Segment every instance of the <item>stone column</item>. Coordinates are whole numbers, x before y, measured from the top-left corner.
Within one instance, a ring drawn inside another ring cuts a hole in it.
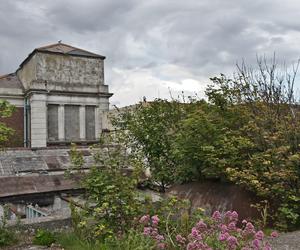
[[[62,104],[60,104],[58,108],[58,135],[59,141],[64,141],[65,139],[65,122],[64,105]]]
[[[30,98],[30,111],[31,133],[31,147],[33,148],[46,147],[47,145],[47,104],[46,106],[47,98],[47,94],[45,93],[33,93]]]
[[[82,105],[79,108],[79,114],[80,124],[79,122],[80,130],[80,140],[86,140],[86,116],[85,107],[86,106]]]

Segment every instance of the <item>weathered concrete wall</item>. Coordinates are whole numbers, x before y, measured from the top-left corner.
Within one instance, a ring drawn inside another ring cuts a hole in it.
[[[71,228],[72,222],[70,217],[68,216],[49,216],[47,217],[42,217],[31,219],[23,219],[22,218],[20,222],[15,221],[11,221],[9,222],[9,226],[13,227],[15,226],[19,229],[34,231],[38,229],[44,229],[52,231],[58,231],[67,230]]]
[[[48,91],[60,91],[81,92],[98,93],[96,92],[108,93],[108,89],[107,85],[104,85],[104,63],[102,59],[98,58],[93,58],[64,55],[41,53],[37,52],[17,73],[23,84],[25,89],[44,89]]]
[[[32,82],[36,80],[37,79],[36,74],[36,69],[37,59],[36,55],[33,55],[33,56],[22,68],[17,71],[17,74],[23,85],[25,89],[29,89],[31,86]]]
[[[96,93],[98,90],[97,85],[104,85],[103,61],[102,59],[94,58],[81,57],[62,55],[58,55],[43,53],[37,53],[37,67],[36,76],[38,81],[46,81],[49,88],[51,85],[59,85],[63,84],[63,90],[68,91],[76,90],[76,87],[96,87]]]

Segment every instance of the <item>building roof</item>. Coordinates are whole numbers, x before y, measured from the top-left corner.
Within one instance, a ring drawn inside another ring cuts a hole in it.
[[[12,74],[8,74],[0,76],[0,88],[17,89],[23,89],[23,87],[21,82],[17,76],[16,73],[10,73]]]
[[[51,53],[65,55],[78,56],[95,58],[99,58],[103,60],[105,59],[105,56],[104,56],[97,54],[66,44],[59,42],[58,43],[52,44],[34,49],[25,60],[21,63],[20,68],[37,52],[47,53]]]
[[[92,57],[96,57],[104,59],[105,57],[101,55],[90,52],[82,49],[78,48],[62,43],[59,42],[59,43],[52,44],[50,45],[37,48],[36,47],[36,51],[45,52],[49,52],[65,54],[71,55],[84,56]]]
[[[58,191],[64,191],[78,189],[80,188],[78,181],[72,179],[68,179],[63,175],[51,175],[49,176],[17,176],[1,177],[0,186],[0,199],[3,198],[13,196],[31,194],[44,193]]]

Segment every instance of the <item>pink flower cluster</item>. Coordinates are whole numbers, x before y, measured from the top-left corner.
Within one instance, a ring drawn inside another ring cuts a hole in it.
[[[155,215],[150,218],[150,216],[149,215],[145,215],[141,217],[139,221],[143,226],[144,224],[144,229],[143,234],[148,237],[150,237],[156,241],[157,243],[157,248],[160,249],[166,249],[167,246],[165,242],[164,244],[165,237],[163,235],[159,234],[158,228],[159,222],[160,221],[158,216],[156,215]]]
[[[215,211],[211,217],[197,222],[191,230],[189,234],[185,235],[177,234],[175,242],[180,249],[193,250],[202,250],[223,249],[234,250],[238,249],[245,250],[271,250],[271,246],[265,239],[264,233],[260,230],[256,231],[252,223],[245,220],[242,221],[241,227],[238,226],[239,217],[237,211],[228,211],[222,215],[219,211]],[[158,216],[152,216],[146,215],[140,218],[140,223],[144,225],[144,235],[151,237],[158,242],[157,248],[161,249],[166,249],[167,245],[164,236],[158,233],[158,228],[159,220]],[[278,232],[272,232],[271,235],[272,238],[278,237]]]

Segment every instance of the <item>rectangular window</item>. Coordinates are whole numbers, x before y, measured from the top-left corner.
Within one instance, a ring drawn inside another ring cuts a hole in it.
[[[89,140],[95,140],[95,106],[86,106],[86,139]]]
[[[80,138],[79,111],[79,106],[73,105],[65,105],[65,111],[64,109],[65,117],[65,139],[68,141],[72,141],[79,140]]]
[[[48,105],[47,125],[48,131],[48,141],[57,141],[58,139],[58,105]]]

